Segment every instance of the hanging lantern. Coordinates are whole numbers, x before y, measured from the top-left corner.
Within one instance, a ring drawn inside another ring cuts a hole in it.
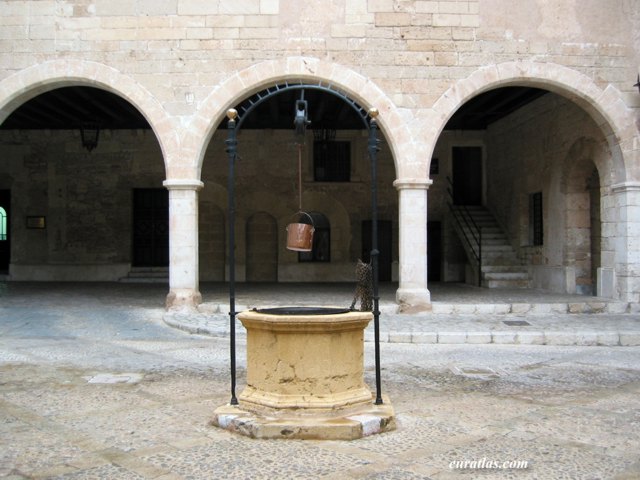
[[[85,122],[80,126],[81,140],[82,146],[90,152],[97,147],[100,129],[99,124],[92,122]]]

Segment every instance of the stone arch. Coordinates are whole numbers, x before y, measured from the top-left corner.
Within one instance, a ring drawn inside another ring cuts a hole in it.
[[[596,294],[596,285],[597,269],[602,267],[601,260],[601,226],[602,222],[601,195],[601,179],[603,148],[598,142],[590,138],[581,138],[572,145],[561,168],[560,181],[560,191],[563,196],[564,209],[564,245],[563,264],[574,272],[576,293],[585,294]]]
[[[284,245],[286,233],[286,222],[280,220],[291,214],[284,200],[275,194],[260,192],[243,192],[241,204],[236,207],[236,226],[235,230],[236,248],[236,280],[241,281],[247,280],[247,272],[249,256],[248,247],[249,249],[247,228],[252,217],[259,212],[275,219],[276,260],[280,262],[284,249]]]
[[[585,110],[594,120],[602,131],[611,152],[611,163],[608,168],[615,183],[627,182],[627,172],[633,170],[629,168],[637,158],[638,152],[633,150],[633,140],[638,137],[633,116],[626,106],[619,91],[610,85],[603,90],[588,76],[564,66],[551,63],[541,63],[526,61],[516,61],[483,67],[451,86],[438,100],[433,106],[432,115],[426,121],[427,135],[431,142],[433,150],[436,141],[448,121],[459,107],[476,95],[492,89],[508,86],[526,86],[542,88],[567,98]],[[600,171],[601,179],[604,172]]]
[[[88,61],[68,59],[45,62],[22,70],[0,81],[0,124],[4,121],[18,106],[44,92],[64,86],[81,85],[99,88],[115,94],[125,99],[138,109],[149,123],[160,145],[165,164],[165,169],[168,173],[173,158],[178,159],[178,135],[174,123],[165,112],[160,102],[147,90],[132,78],[104,64]]]
[[[182,149],[196,164],[189,166],[197,170],[199,178],[206,149],[215,130],[223,119],[227,110],[245,98],[265,88],[287,80],[316,81],[321,80],[330,84],[346,94],[365,108],[374,107],[380,111],[378,123],[389,144],[395,164],[397,175],[401,177],[402,163],[397,159],[414,157],[410,152],[412,147],[411,134],[409,128],[393,103],[378,86],[369,79],[352,70],[341,65],[309,57],[290,57],[282,59],[262,62],[237,72],[221,84],[207,97],[184,133]]]

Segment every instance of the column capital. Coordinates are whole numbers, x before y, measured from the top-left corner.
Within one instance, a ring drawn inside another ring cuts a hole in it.
[[[426,190],[433,184],[433,180],[429,179],[421,178],[401,178],[403,179],[398,179],[393,182],[393,185],[397,190],[410,189]]]
[[[198,191],[203,188],[204,184],[202,181],[195,179],[168,179],[163,182],[163,186],[170,190],[193,190]]]
[[[616,193],[632,191],[640,191],[640,182],[634,181],[628,181],[612,185],[611,190]]]

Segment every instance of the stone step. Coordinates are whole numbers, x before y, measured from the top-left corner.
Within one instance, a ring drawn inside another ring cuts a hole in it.
[[[479,206],[458,208],[458,212],[464,216],[468,222],[481,228],[482,258],[482,285],[491,288],[527,288],[530,282],[528,269],[522,266],[513,248],[503,230],[493,216],[486,208]],[[466,226],[456,226],[462,235],[466,234],[469,238],[473,238],[476,231]],[[463,238],[463,242],[469,255],[471,248]]]
[[[169,271],[168,267],[133,267],[126,277],[121,278],[119,281],[123,283],[164,283],[168,282],[169,276]]]
[[[500,235],[504,236],[504,234],[501,228],[496,226],[491,226],[493,227],[483,227],[481,232],[483,237],[483,238],[487,235]],[[466,227],[462,227],[462,231],[468,232],[472,229],[470,229]]]
[[[501,244],[494,244],[484,245],[483,243],[482,247],[483,255],[485,254],[483,253],[496,252],[513,252],[513,248],[509,245]]]
[[[509,273],[513,272],[518,273],[528,273],[528,268],[522,265],[482,265],[482,273]]]
[[[509,280],[528,280],[528,272],[490,272],[484,273],[483,271],[483,278],[486,280],[506,281]]]
[[[527,279],[515,280],[483,280],[482,283],[484,287],[491,288],[529,288],[529,282],[528,277]]]
[[[506,245],[504,239],[487,239],[483,238],[482,241],[482,245],[483,249],[487,247],[494,246],[502,246]]]

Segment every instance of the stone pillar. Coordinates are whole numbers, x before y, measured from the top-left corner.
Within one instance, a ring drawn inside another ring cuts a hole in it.
[[[198,191],[204,186],[200,180],[166,180],[163,184],[169,191],[169,247],[170,251],[169,284],[170,290],[167,296],[166,303],[167,309],[176,308],[194,308],[203,301],[199,289],[198,212]]]
[[[402,179],[394,181],[394,186],[399,190],[399,288],[395,295],[401,311],[431,311],[430,293],[427,287],[427,191],[432,182],[428,179]]]
[[[617,290],[619,299],[627,302],[636,303],[640,302],[640,182],[625,182],[612,186],[614,208],[617,212],[614,239],[603,237],[603,243],[608,244],[613,240],[615,244],[615,275],[610,276],[610,281],[616,285],[601,285],[602,290]]]

